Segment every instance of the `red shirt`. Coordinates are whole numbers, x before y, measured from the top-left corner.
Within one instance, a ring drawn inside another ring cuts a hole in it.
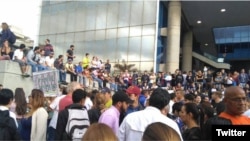
[[[65,97],[60,100],[59,105],[59,112],[65,109],[65,107],[73,103],[72,99],[72,95],[66,95]]]

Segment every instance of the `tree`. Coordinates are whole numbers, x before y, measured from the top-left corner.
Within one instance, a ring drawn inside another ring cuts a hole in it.
[[[134,64],[128,64],[124,61],[126,60],[122,60],[122,61],[121,65],[120,63],[114,65],[114,68],[116,68],[120,71],[124,72],[126,70],[130,71],[129,72],[133,71],[137,71],[137,69],[136,68],[132,68],[136,65]]]

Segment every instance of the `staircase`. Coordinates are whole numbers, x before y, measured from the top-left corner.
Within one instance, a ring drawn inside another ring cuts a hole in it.
[[[218,58],[211,55],[212,54],[204,53],[203,55],[193,51],[192,54],[192,56],[200,60],[201,61],[206,63],[216,68],[221,69],[230,69],[230,64],[226,63],[224,63],[224,58]]]

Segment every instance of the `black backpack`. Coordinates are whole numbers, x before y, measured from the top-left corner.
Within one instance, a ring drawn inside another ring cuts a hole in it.
[[[14,119],[9,116],[9,111],[7,110],[1,111],[0,109],[0,140],[21,140],[20,135],[16,126],[16,123],[15,123]]]

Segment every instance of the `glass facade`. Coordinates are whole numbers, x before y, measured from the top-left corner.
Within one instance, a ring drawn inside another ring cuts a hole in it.
[[[51,44],[55,47],[55,53],[57,57],[60,54],[66,54],[66,51],[72,43],[75,45],[75,55],[77,56],[76,60],[81,61],[85,53],[90,53],[90,56],[96,56],[105,62],[108,58],[112,64],[118,63],[124,60],[129,64],[135,64],[135,68],[142,71],[147,70],[152,70],[154,65],[155,59],[154,53],[155,51],[156,23],[157,1],[136,1],[131,1],[72,1],[69,2],[65,1],[58,2],[52,1],[44,1],[42,7],[40,29],[39,40],[40,44],[44,44],[44,40],[48,38],[51,40]]]
[[[249,60],[250,58],[249,54],[250,52],[250,25],[248,25],[246,26],[227,27],[219,28],[215,28],[213,29],[215,40],[216,45],[218,50],[218,56],[227,59],[227,61],[234,60]]]

